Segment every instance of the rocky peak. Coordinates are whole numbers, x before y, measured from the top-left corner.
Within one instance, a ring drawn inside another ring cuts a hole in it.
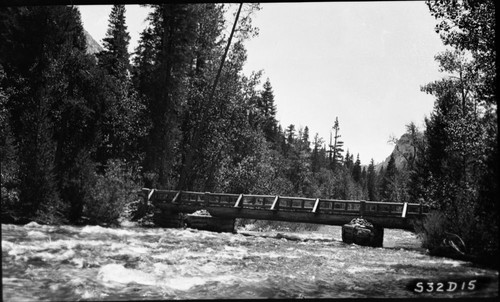
[[[97,42],[95,40],[84,28],[85,39],[86,38],[87,49],[87,53],[89,54],[93,54],[101,52],[103,49],[101,45]]]

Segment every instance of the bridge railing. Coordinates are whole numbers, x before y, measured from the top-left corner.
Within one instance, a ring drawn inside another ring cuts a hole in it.
[[[317,213],[326,214],[350,214],[363,216],[406,217],[425,214],[428,212],[428,208],[419,203],[405,203],[347,200],[321,199],[267,195],[235,194],[165,190],[152,190],[144,188],[143,193],[146,202],[151,202],[155,204],[160,204],[169,203],[187,206],[202,207],[221,207],[288,212]]]

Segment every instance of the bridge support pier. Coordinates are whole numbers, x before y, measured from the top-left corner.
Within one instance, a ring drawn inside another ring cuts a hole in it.
[[[353,220],[348,224],[342,225],[342,241],[349,244],[354,243],[359,245],[377,247],[382,247],[383,245],[384,228],[379,226],[375,226],[371,223],[363,219],[358,218]]]

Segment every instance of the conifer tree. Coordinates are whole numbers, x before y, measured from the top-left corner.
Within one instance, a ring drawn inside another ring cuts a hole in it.
[[[350,154],[349,150],[347,150],[345,158],[344,165],[349,172],[350,173],[351,173],[353,166],[353,156],[354,155]]]
[[[176,157],[175,151],[180,139],[179,123],[181,105],[187,94],[187,88],[184,84],[193,60],[197,26],[200,15],[195,5],[185,4],[161,4],[152,6],[153,10],[149,15],[150,27],[146,28],[143,32],[138,50],[137,68],[135,74],[139,92],[145,100],[151,125],[146,144],[145,169],[151,181],[150,185],[165,188],[175,186],[175,172],[174,168]]]
[[[291,124],[287,127],[287,128],[284,133],[286,140],[285,148],[284,151],[285,157],[291,156],[290,155],[293,150],[294,145],[296,136],[295,131],[295,125]]]
[[[323,145],[323,140],[320,138],[318,133],[316,133],[314,139],[313,143],[313,147],[311,157],[311,171],[314,173],[320,172],[319,171],[322,165],[321,153],[320,152],[322,143]]]
[[[397,170],[395,164],[395,160],[394,155],[392,152],[387,166],[383,174],[380,187],[380,198],[385,201],[390,200],[396,190],[395,186],[396,180],[396,176]]]
[[[303,152],[308,155],[309,155],[311,151],[310,146],[311,142],[309,140],[309,129],[307,126],[304,128],[299,128],[297,138],[295,142],[295,149],[299,152]]]
[[[139,100],[138,94],[131,81],[128,47],[130,38],[125,21],[125,5],[114,5],[109,17],[109,25],[104,42],[104,50],[98,54],[98,65],[106,71],[105,78],[102,84],[107,91],[107,101],[104,108],[104,116],[101,128],[101,143],[96,153],[96,159],[104,166],[109,159],[122,159],[128,161],[139,161],[141,156],[140,137],[145,136],[148,124],[144,117],[145,106]]]
[[[373,158],[372,158],[368,167],[367,174],[367,184],[368,196],[368,200],[374,201],[377,199],[376,190],[376,175],[374,162]]]
[[[274,95],[271,84],[268,78],[264,84],[264,89],[261,93],[259,101],[259,106],[263,116],[264,121],[263,124],[263,130],[267,140],[272,141],[275,135],[277,129],[276,112],[276,106],[274,103]]]
[[[353,166],[352,170],[352,174],[353,180],[357,183],[359,183],[361,179],[361,165],[359,157],[359,152],[357,155],[357,158]]]
[[[365,196],[369,195],[368,194],[367,189],[367,171],[365,166],[364,165],[361,172],[360,183]],[[366,198],[368,197],[363,197]]]
[[[333,141],[332,138],[332,133],[330,133],[330,134],[329,157],[330,168],[333,172],[334,171],[339,163],[341,163],[342,159],[342,158],[341,152],[345,151],[342,148],[344,143],[338,139],[342,136],[338,134],[338,133],[340,129],[338,120],[337,116],[333,127],[332,128],[334,132],[333,133]]]
[[[126,13],[125,5],[113,5],[109,18],[109,26],[103,41],[104,50],[98,54],[99,65],[105,68],[109,74],[121,79],[122,81],[127,78],[130,67],[128,47],[130,38],[125,21],[125,11]]]

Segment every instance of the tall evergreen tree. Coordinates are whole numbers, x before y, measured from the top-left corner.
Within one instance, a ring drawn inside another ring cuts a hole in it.
[[[125,21],[125,5],[114,5],[110,14],[107,34],[104,40],[104,50],[98,54],[98,65],[106,71],[103,88],[107,90],[107,101],[104,107],[104,118],[101,127],[101,143],[96,153],[96,159],[104,166],[109,159],[123,159],[129,162],[140,160],[141,149],[139,139],[144,136],[147,130],[148,123],[144,116],[145,105],[141,103],[130,78],[130,68],[128,46],[130,38]]]
[[[351,173],[353,166],[354,162],[353,161],[353,156],[354,155],[350,154],[349,150],[347,150],[345,158],[344,165],[349,172],[350,173]]]
[[[357,158],[353,166],[352,170],[352,174],[353,180],[357,183],[359,183],[361,179],[361,165],[359,157],[359,152],[357,155]]]
[[[342,159],[341,151],[342,153],[343,151],[342,147],[344,143],[338,139],[342,136],[338,133],[340,129],[338,120],[337,116],[336,119],[333,128],[332,126],[333,134],[333,141],[332,138],[332,133],[330,133],[330,134],[329,157],[330,169],[335,172],[336,167],[341,163]]]
[[[270,82],[268,78],[264,84],[264,89],[261,93],[259,104],[260,109],[262,113],[264,119],[263,126],[263,130],[267,140],[272,141],[275,135],[277,129],[276,112],[276,106],[274,103],[274,93]]]
[[[380,198],[384,201],[392,200],[391,199],[395,190],[394,186],[397,170],[395,164],[395,160],[394,155],[392,152],[387,166],[384,172],[381,180],[380,189]]]
[[[163,4],[152,6],[153,10],[148,17],[151,27],[146,28],[141,37],[137,62],[136,76],[140,94],[144,97],[151,122],[151,130],[149,131],[146,150],[145,169],[150,181],[148,185],[165,188],[175,186],[175,173],[174,168],[176,157],[175,151],[180,141],[179,120],[181,104],[185,100],[187,88],[184,84],[193,60],[193,52],[196,39],[197,20],[201,17],[195,5],[183,4]]]
[[[321,147],[324,141],[320,138],[318,133],[317,132],[314,138],[313,147],[313,148],[311,156],[311,170],[314,174],[315,173],[319,172],[321,167],[324,160],[324,158],[322,161],[321,154]]]
[[[367,183],[367,170],[365,166],[364,165],[361,172],[360,183],[361,187],[363,191],[363,195],[366,196],[365,199],[367,198],[368,194]]]
[[[376,175],[374,162],[373,158],[372,158],[368,167],[367,172],[367,180],[368,200],[369,200],[373,201],[377,199],[376,188]]]
[[[125,5],[113,5],[109,18],[109,25],[106,36],[103,40],[104,51],[98,54],[99,64],[107,70],[109,74],[121,79],[122,81],[127,78],[130,68],[128,47],[130,38],[125,21],[125,11],[126,13]]]
[[[284,133],[286,140],[285,148],[284,151],[285,157],[288,157],[290,154],[292,152],[296,137],[295,130],[295,125],[291,124],[287,127],[287,128]]]

